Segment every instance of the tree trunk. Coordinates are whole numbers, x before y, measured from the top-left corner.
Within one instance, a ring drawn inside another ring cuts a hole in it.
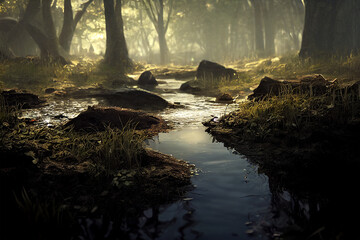
[[[158,36],[159,41],[160,55],[160,63],[163,65],[168,63],[169,61],[169,50],[168,48],[166,39],[164,29],[159,29]]]
[[[119,39],[121,51],[121,58],[125,60],[130,62],[125,36],[124,31],[124,25],[122,15],[122,1],[120,0],[116,0],[115,11],[117,22],[119,34]]]
[[[71,44],[75,29],[74,28],[73,10],[72,9],[71,0],[64,0],[64,16],[63,25],[59,38],[59,42],[65,51],[69,53]]]
[[[113,66],[120,66],[121,70],[125,72],[131,68],[132,64],[130,58],[129,60],[123,29],[122,15],[116,16],[115,9],[116,9],[118,14],[122,13],[121,12],[121,0],[116,0],[117,6],[115,7],[114,0],[104,0],[105,17],[106,27],[106,51],[104,60],[106,64]]]
[[[42,12],[44,29],[45,33],[47,36],[47,51],[41,53],[42,57],[47,58],[54,59],[58,59],[62,58],[59,52],[59,46],[54,23],[52,16],[51,10],[51,6],[52,0],[42,0]]]
[[[158,25],[157,29],[159,42],[160,54],[160,63],[163,65],[168,63],[169,61],[169,51],[166,40],[166,34],[164,22],[164,5],[163,0],[159,0],[160,8],[159,6],[158,21]]]
[[[263,57],[265,48],[264,46],[263,19],[263,15],[260,2],[257,0],[253,0],[252,2],[254,9],[255,30],[255,50],[258,57]]]
[[[336,54],[341,55],[348,55],[354,51],[358,51],[360,47],[360,37],[359,33],[360,21],[359,11],[360,5],[360,1],[356,0],[305,0],[305,23],[303,35],[303,39],[300,54],[301,57],[319,57],[332,55]]]
[[[266,57],[270,57],[275,55],[275,28],[274,23],[272,20],[273,16],[269,15],[273,10],[273,1],[271,0],[267,0],[264,7],[263,8],[264,28],[265,38],[265,55]]]
[[[332,1],[324,0],[305,0],[305,22],[303,34],[303,39],[300,54],[301,57],[310,57],[325,55],[333,52],[332,46],[332,42],[334,37],[334,27],[336,20],[336,6],[340,0],[330,0]]]
[[[74,18],[73,13],[73,11],[71,3],[71,0],[64,0],[64,18],[63,25],[59,38],[59,42],[61,47],[68,53],[70,52],[70,49],[73,37],[78,23],[81,19],[82,17],[85,13],[88,7],[93,1],[94,0],[90,0],[82,4],[82,9],[77,12]]]

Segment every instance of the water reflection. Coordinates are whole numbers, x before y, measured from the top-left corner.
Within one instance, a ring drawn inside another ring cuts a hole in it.
[[[359,213],[358,198],[353,195],[347,196],[356,189],[356,170],[350,170],[343,166],[338,165],[338,170],[346,174],[346,181],[334,178],[324,182],[332,192],[316,191],[305,186],[301,186],[301,191],[291,188],[275,175],[258,174],[258,166],[250,164],[244,156],[236,154],[233,150],[227,149],[220,143],[213,142],[212,137],[206,134],[201,127],[190,127],[165,134],[161,134],[158,139],[150,144],[150,146],[161,151],[189,161],[201,169],[200,175],[192,179],[197,188],[186,196],[192,199],[188,206],[191,206],[191,215],[187,216],[187,209],[181,204],[182,209],[176,212],[166,210],[159,215],[172,216],[185,216],[189,218],[189,222],[176,221],[173,227],[169,227],[159,239],[271,239],[283,237],[287,239],[348,239],[356,229],[356,224],[351,220],[351,213]],[[196,238],[190,233],[197,233]],[[165,234],[170,231],[173,235]],[[328,168],[323,167],[324,172]],[[319,178],[327,177],[319,175]],[[347,169],[343,171],[339,169]]]
[[[214,143],[211,136],[204,132],[204,128],[200,127],[189,127],[166,134],[161,134],[157,140],[150,143],[151,147],[159,150],[165,153],[171,154],[178,158],[184,159],[193,163],[201,170],[199,176],[193,177],[193,184],[197,186],[194,191],[190,192],[186,197],[192,199],[188,204],[187,201],[179,212],[169,211],[162,212],[163,216],[175,216],[181,214],[183,217],[182,221],[177,220],[174,228],[166,230],[174,235],[164,235],[158,239],[175,239],[180,238],[185,235],[189,239],[217,239],[238,238],[247,239],[251,237],[245,232],[255,227],[245,223],[259,221],[266,215],[271,214],[269,206],[271,198],[267,183],[267,176],[257,173],[257,167],[249,163],[243,156],[233,154],[233,151],[227,149],[220,143]],[[262,233],[258,232],[255,238],[263,240],[266,236]],[[185,223],[184,219],[192,220]],[[191,211],[185,208],[186,206],[190,207]]]

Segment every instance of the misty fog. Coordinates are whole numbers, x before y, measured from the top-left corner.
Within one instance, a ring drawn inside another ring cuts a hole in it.
[[[183,64],[196,64],[203,59],[221,62],[229,62],[241,59],[252,59],[258,57],[266,57],[283,56],[290,52],[295,53],[300,49],[304,20],[305,9],[302,1],[274,0],[269,1],[231,0],[222,1],[216,0],[165,0],[161,18],[165,29],[165,39],[166,63]],[[124,23],[124,31],[130,58],[137,62],[160,64],[159,30],[159,10],[157,5],[149,1],[127,1],[122,2],[122,15]],[[71,44],[70,55],[93,57],[104,54],[106,50],[106,31],[103,1],[95,0],[87,9],[77,25]],[[22,56],[40,54],[38,47],[26,31],[22,29],[17,32],[17,36],[9,43],[15,55]],[[8,1],[8,6],[0,13],[0,17],[11,17],[19,20],[23,18],[26,8],[26,1]],[[63,25],[64,13],[64,5],[63,0],[53,1],[51,6],[56,32],[59,37]],[[82,4],[88,1],[73,1],[72,6],[74,13],[82,10]],[[39,18],[38,25],[42,24]]]

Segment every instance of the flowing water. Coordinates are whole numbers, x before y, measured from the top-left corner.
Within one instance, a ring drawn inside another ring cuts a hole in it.
[[[155,91],[164,97],[167,101],[180,103],[185,108],[168,109],[158,114],[175,125],[174,130],[167,133],[162,133],[152,140],[147,141],[149,147],[196,165],[197,171],[196,175],[192,177],[193,190],[187,193],[184,198],[172,204],[153,208],[146,210],[137,222],[127,229],[131,239],[272,239],[277,237],[281,228],[291,225],[296,225],[297,219],[305,222],[309,220],[310,214],[318,212],[321,208],[319,204],[299,199],[286,191],[273,191],[274,188],[266,175],[258,173],[258,167],[250,163],[247,158],[231,149],[227,149],[223,144],[216,142],[206,131],[200,122],[214,117],[218,117],[236,108],[237,104],[226,105],[214,102],[212,98],[182,93],[177,91],[183,82],[171,79],[162,82]],[[102,104],[97,99],[87,99],[85,100],[78,100],[56,101],[41,109],[24,112],[24,117],[36,118],[41,122],[50,126],[73,117],[89,105]]]
[[[162,133],[154,140],[149,142],[150,147],[164,153],[173,155],[175,158],[182,159],[196,165],[199,173],[191,179],[195,189],[187,194],[183,200],[170,205],[162,207],[156,211],[150,209],[145,213],[151,216],[156,212],[158,221],[166,226],[158,229],[156,239],[246,239],[252,237],[261,239],[266,238],[264,231],[260,229],[260,225],[267,221],[270,215],[271,194],[269,190],[267,176],[257,173],[257,167],[249,163],[245,157],[227,148],[221,143],[214,142],[212,137],[206,133],[201,122],[214,117],[218,117],[236,108],[238,104],[228,105],[214,102],[212,98],[168,91],[180,87],[181,82],[174,80],[167,80],[165,84],[160,84],[160,88],[166,90],[161,95],[170,102],[179,102],[187,107],[182,109],[170,109],[160,114],[165,118],[175,123],[175,130],[168,133]],[[152,239],[147,232],[141,229],[137,238]]]
[[[163,233],[159,235],[159,239],[198,239],[223,239],[238,238],[245,239],[252,233],[259,223],[264,221],[269,215],[271,197],[266,176],[257,173],[257,167],[248,163],[246,158],[227,149],[220,143],[213,142],[211,137],[204,130],[201,126],[183,127],[167,134],[160,134],[156,140],[150,143],[151,147],[164,153],[171,154],[177,158],[186,160],[196,165],[199,170],[198,175],[192,178],[192,182],[195,186],[194,190],[188,193],[184,200],[165,207],[160,210],[159,219],[165,221],[176,220],[167,229],[163,229]]]

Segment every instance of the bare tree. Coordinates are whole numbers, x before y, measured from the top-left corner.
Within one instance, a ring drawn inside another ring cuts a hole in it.
[[[173,6],[174,0],[168,0],[168,8],[166,20],[164,18],[164,10],[165,6],[164,4],[164,0],[140,0],[140,1],[144,7],[149,18],[153,24],[157,32],[158,36],[160,52],[160,64],[164,64],[168,63],[170,59],[168,45],[167,46],[166,36],[171,16],[173,10]]]

